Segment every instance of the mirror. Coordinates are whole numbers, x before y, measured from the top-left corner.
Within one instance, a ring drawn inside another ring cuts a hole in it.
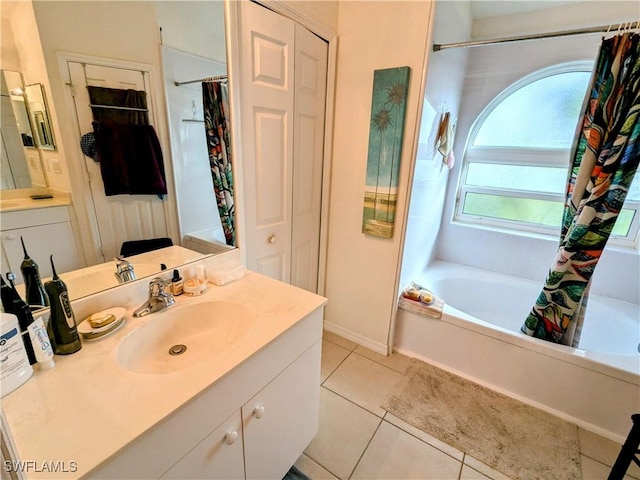
[[[46,186],[46,180],[40,154],[36,147],[36,141],[30,118],[28,90],[24,85],[22,75],[19,71],[0,70],[1,76],[2,122],[0,128],[1,145],[0,190],[40,187]]]
[[[28,104],[28,110],[31,116],[31,124],[33,127],[37,147],[42,149],[51,150],[55,150],[55,145],[52,126],[51,125],[48,112],[44,88],[40,83],[25,86],[26,99]]]
[[[196,103],[196,120],[202,120],[202,88],[200,82],[177,88],[173,82],[199,79],[226,72],[226,50],[223,1],[168,1],[161,0],[149,2],[121,2],[111,1],[89,2],[34,2],[26,28],[24,10],[19,19],[13,19],[13,33],[18,37],[35,25],[47,25],[38,31],[42,46],[31,45],[15,57],[26,59],[29,66],[38,65],[37,54],[50,59],[59,51],[81,55],[151,64],[155,75],[150,82],[151,104],[156,111],[166,111],[169,137],[165,140],[165,158],[172,158],[176,195],[167,199],[175,203],[183,246],[201,255],[229,250],[221,231],[207,151],[204,123],[181,121],[194,118],[192,96]],[[77,122],[64,95],[68,89],[64,82],[62,73],[50,68],[44,71],[50,75],[47,83],[32,70],[23,69],[29,87],[27,107],[35,126],[32,131],[35,145],[41,145],[47,166],[53,161],[75,165],[76,169],[66,168],[72,173],[85,172],[85,166],[78,167],[83,160],[95,164],[91,158],[83,158],[79,148],[80,136],[88,131],[74,132]],[[83,202],[83,208],[89,216],[98,214],[87,191],[75,191],[74,186],[81,182],[79,174],[70,182],[74,203]],[[165,61],[165,52],[169,50],[181,57],[181,65],[170,77]],[[86,268],[108,271],[113,278],[111,252],[103,254],[106,262]],[[16,4],[15,10],[23,8],[29,2],[3,0],[3,5]],[[215,69],[193,70],[193,64],[215,64]],[[88,234],[89,226],[82,233],[87,236],[100,234],[100,225]],[[58,273],[82,277],[87,270]],[[16,41],[12,44],[22,49],[27,41]],[[187,95],[176,104],[172,95],[177,92],[178,97]],[[49,152],[57,146],[59,154],[52,158]],[[39,81],[47,87],[48,99],[41,85],[34,83]],[[198,137],[197,146],[191,146],[190,139]],[[56,123],[56,139],[51,124],[52,118]],[[11,13],[11,8],[3,9],[2,14]],[[47,261],[37,257],[39,264]],[[157,133],[165,136],[166,129]],[[182,240],[188,236],[190,244]],[[164,103],[164,109],[155,108]],[[206,191],[207,197],[198,193]],[[196,157],[191,151],[199,151]]]

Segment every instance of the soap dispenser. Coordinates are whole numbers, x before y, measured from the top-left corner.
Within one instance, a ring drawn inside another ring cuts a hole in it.
[[[39,274],[39,268],[36,262],[30,258],[27,252],[23,237],[20,237],[24,255],[24,259],[20,266],[25,285],[25,298],[26,302],[31,308],[33,310],[49,306],[49,302]]]
[[[52,280],[45,283],[45,289],[50,301],[50,318],[48,326],[48,333],[53,345],[55,354],[71,354],[77,352],[82,347],[78,333],[74,314],[69,300],[67,287],[57,274],[53,260],[53,254],[50,258],[53,274]]]

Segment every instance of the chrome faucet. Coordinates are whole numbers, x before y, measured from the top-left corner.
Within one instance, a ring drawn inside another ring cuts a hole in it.
[[[152,279],[149,285],[149,299],[144,304],[134,311],[133,316],[135,317],[139,317],[162,310],[174,304],[175,302],[173,295],[164,289],[170,285],[170,283],[159,277]]]
[[[133,265],[128,261],[121,257],[115,257],[117,273],[116,271],[114,274],[120,284],[136,280],[136,276],[135,274]]]

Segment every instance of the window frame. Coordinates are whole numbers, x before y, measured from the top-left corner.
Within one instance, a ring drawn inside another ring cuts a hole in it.
[[[470,164],[475,163],[505,165],[562,168],[567,176],[572,147],[566,148],[498,147],[484,146],[473,146],[474,141],[485,121],[494,110],[499,105],[509,96],[528,85],[542,79],[559,74],[575,72],[592,72],[594,61],[589,60],[562,63],[541,69],[523,77],[506,87],[488,103],[474,122],[468,135],[457,187],[452,222],[461,224],[514,233],[540,235],[557,238],[560,232],[560,218],[556,227],[552,227],[520,221],[463,213],[465,196],[469,193],[476,193],[511,197],[557,201],[564,205],[565,198],[564,193],[558,194],[527,190],[468,185],[466,182]],[[624,208],[635,211],[628,236],[611,235],[612,245],[627,247],[637,247],[640,229],[640,202],[627,200]]]

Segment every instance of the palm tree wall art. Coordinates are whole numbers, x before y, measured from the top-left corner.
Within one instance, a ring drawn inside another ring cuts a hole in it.
[[[363,233],[386,238],[392,238],[396,207],[399,171],[405,120],[406,105],[410,68],[406,66],[374,71],[371,118],[363,215]]]

